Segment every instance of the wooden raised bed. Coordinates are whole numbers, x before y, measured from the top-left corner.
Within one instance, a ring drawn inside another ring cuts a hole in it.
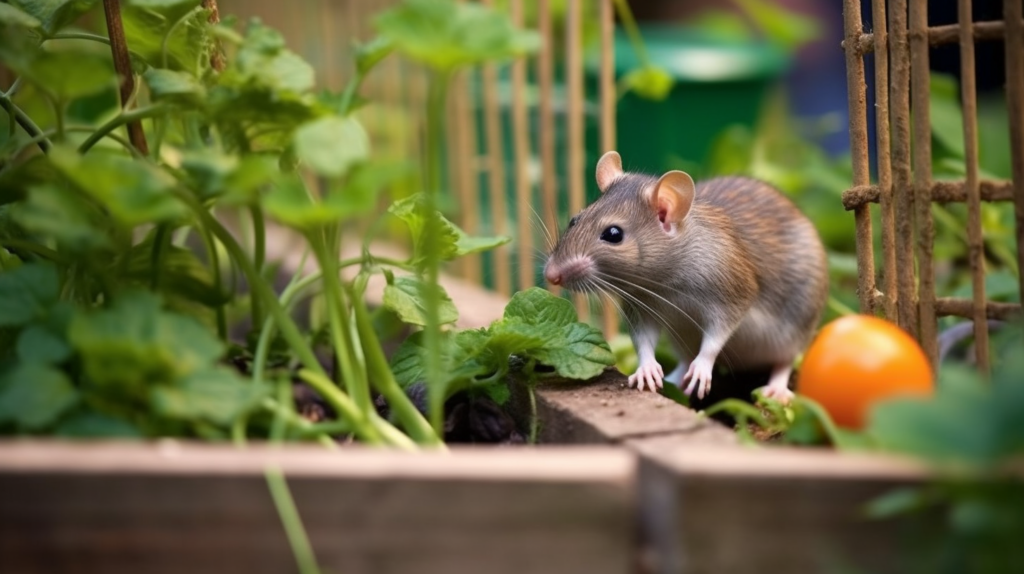
[[[625,378],[611,371],[589,384],[551,384],[537,390],[543,447],[456,447],[449,453],[408,454],[346,447],[338,451],[303,446],[274,450],[265,445],[239,450],[230,446],[162,442],[146,444],[74,444],[46,441],[0,442],[0,549],[5,573],[103,572],[292,572],[295,563],[262,473],[269,464],[279,466],[285,474],[324,572],[692,573],[817,572],[848,563],[877,572],[898,572],[895,526],[863,520],[861,505],[894,487],[922,481],[924,472],[902,461],[845,455],[823,450],[740,446],[732,431],[658,395],[625,389]]]

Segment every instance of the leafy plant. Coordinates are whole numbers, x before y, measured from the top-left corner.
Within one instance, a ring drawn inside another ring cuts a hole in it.
[[[535,47],[537,37],[514,28],[504,15],[478,5],[410,0],[378,16],[381,37],[358,47],[354,74],[341,93],[315,92],[313,68],[288,49],[279,33],[254,19],[238,30],[231,19],[212,26],[200,0],[132,0],[120,11],[131,68],[112,62],[108,37],[68,27],[99,5],[99,1],[0,2],[0,58],[20,76],[0,97],[7,129],[0,130],[0,432],[100,436],[161,436],[313,438],[330,444],[329,431],[350,434],[365,442],[405,448],[441,444],[439,414],[452,388],[441,353],[451,341],[470,336],[441,328],[457,319],[457,309],[437,281],[442,263],[503,244],[508,238],[471,238],[438,211],[446,82],[463,66],[518,56]],[[416,178],[417,164],[378,158],[354,111],[367,103],[358,92],[375,65],[395,51],[423,60],[432,70],[423,190],[375,214],[381,192]],[[508,327],[497,327],[489,350],[495,389],[502,352],[578,376],[593,371],[604,342],[564,315],[563,301],[533,294],[516,302],[549,322],[531,324],[510,305]],[[431,393],[431,425],[400,387],[381,345],[383,315],[407,323],[429,351],[422,364]],[[404,221],[413,237],[413,252],[406,261],[377,257],[370,251],[373,235],[363,236],[361,256],[339,260],[346,224],[370,216]],[[318,269],[295,274],[281,294],[274,289],[265,247],[268,221],[295,229]],[[297,415],[290,389],[293,381],[304,380],[331,406],[339,421],[315,424]],[[299,300],[319,295],[324,321],[303,329],[292,313]],[[364,297],[368,278],[379,272],[387,278],[383,310],[370,312]],[[120,106],[117,77],[132,77],[139,89]],[[233,322],[245,315],[253,330],[238,337]],[[377,412],[375,393],[388,404],[389,420]],[[313,351],[327,346],[334,370]],[[354,279],[342,281],[341,268],[357,268]]]

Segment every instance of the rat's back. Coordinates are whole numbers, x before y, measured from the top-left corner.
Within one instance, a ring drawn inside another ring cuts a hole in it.
[[[754,266],[758,288],[758,307],[772,317],[810,335],[817,323],[827,298],[828,284],[826,253],[814,225],[796,206],[792,201],[771,185],[753,178],[730,176],[707,180],[697,185],[694,204],[711,217],[722,216],[728,221],[737,244]]]

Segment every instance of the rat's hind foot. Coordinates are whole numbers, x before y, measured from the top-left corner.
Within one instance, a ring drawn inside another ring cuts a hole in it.
[[[641,363],[636,372],[628,377],[628,383],[629,387],[637,386],[639,391],[643,391],[646,384],[652,392],[663,387],[663,382],[664,375],[662,367],[655,360],[647,363]]]
[[[792,370],[792,363],[786,363],[777,365],[773,369],[768,384],[760,389],[761,394],[765,397],[779,401],[783,404],[787,404],[792,401],[794,394],[788,387],[789,380]]]
[[[714,360],[709,360],[698,355],[698,357],[690,364],[688,369],[682,380],[689,383],[684,391],[686,395],[691,396],[695,390],[698,398],[703,399],[706,394],[710,391]]]
[[[664,381],[672,384],[678,387],[682,385],[683,378],[689,367],[688,361],[680,360],[676,368],[672,370],[669,374],[664,377]]]

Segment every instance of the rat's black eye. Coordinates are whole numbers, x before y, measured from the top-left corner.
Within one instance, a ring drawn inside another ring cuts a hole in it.
[[[623,240],[624,234],[620,227],[616,226],[610,226],[601,233],[600,239],[609,243],[618,244]]]
[[[571,218],[569,222],[568,227],[571,228],[575,226],[578,220],[578,216],[575,216]]]

